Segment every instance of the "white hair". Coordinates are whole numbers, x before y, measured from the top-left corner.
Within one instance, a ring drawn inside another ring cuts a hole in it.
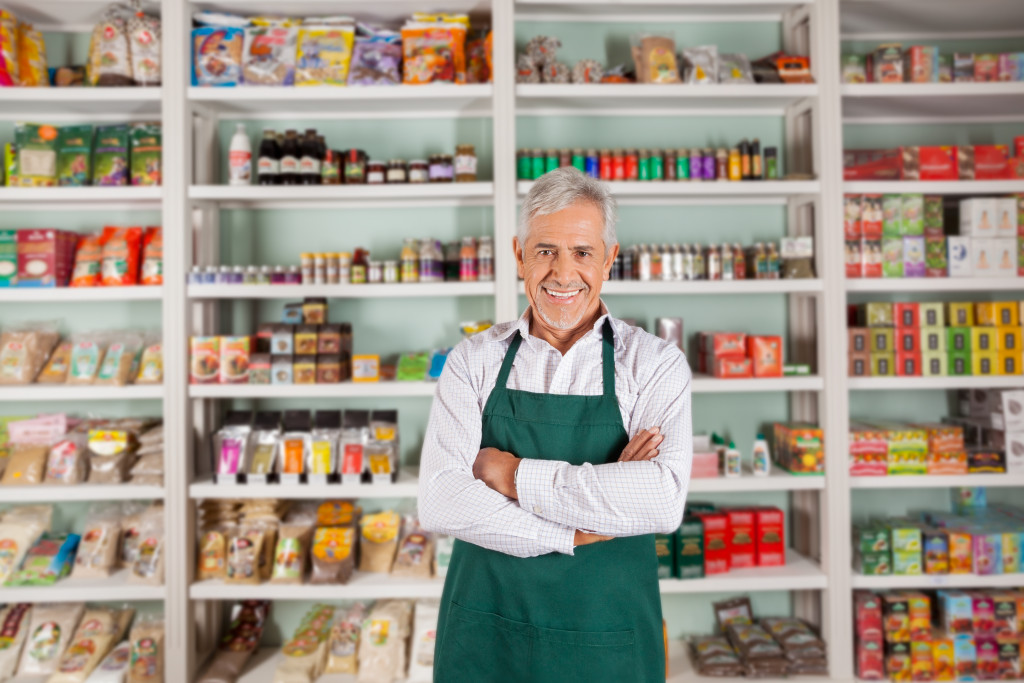
[[[535,217],[556,213],[580,202],[589,202],[601,211],[603,218],[603,231],[602,238],[607,249],[617,244],[616,228],[617,216],[617,204],[605,184],[598,180],[587,176],[574,167],[563,167],[545,174],[535,182],[522,203],[517,229],[517,235],[520,245],[525,246],[531,223]]]

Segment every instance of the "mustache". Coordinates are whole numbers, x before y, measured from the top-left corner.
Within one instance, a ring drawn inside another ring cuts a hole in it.
[[[539,284],[539,288],[545,288],[565,291],[566,290],[573,290],[577,289],[582,290],[588,290],[589,288],[583,281],[573,281],[566,283],[562,283],[551,281],[544,281]]]

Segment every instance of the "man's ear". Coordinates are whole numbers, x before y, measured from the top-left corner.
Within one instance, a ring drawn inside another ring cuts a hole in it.
[[[513,237],[513,249],[517,266],[517,274],[520,279],[524,278],[524,267],[525,269],[523,249],[517,237]]]
[[[618,242],[609,249],[606,249],[606,257],[604,265],[604,280],[609,280],[612,267],[619,253],[620,248]]]

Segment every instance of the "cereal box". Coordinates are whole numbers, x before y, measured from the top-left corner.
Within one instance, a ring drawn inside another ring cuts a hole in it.
[[[975,642],[977,661],[978,680],[997,680],[999,668],[999,649],[998,644],[994,637],[989,635],[983,636],[975,633]]]
[[[756,550],[756,566],[785,566],[785,520],[783,511],[776,508],[761,508],[756,510],[755,515]]]
[[[913,681],[930,681],[934,679],[934,667],[932,649],[932,644],[930,640],[930,629],[928,634],[929,640],[913,640],[911,644],[911,667],[912,671],[911,676]]]
[[[973,569],[973,537],[968,531],[953,529],[948,529],[950,552],[950,573],[957,574],[963,574],[972,573]]]
[[[932,655],[934,670],[934,680],[942,682],[956,680],[955,658],[954,653],[953,638],[946,636],[933,637],[932,646]]]
[[[910,628],[909,601],[903,594],[884,594],[882,598],[883,626],[886,641],[890,643],[911,642]]]
[[[977,636],[985,636],[994,637],[995,633],[995,606],[993,598],[988,594],[977,591],[969,592],[972,602],[973,633]]]
[[[909,591],[904,594],[908,600],[908,609],[910,624],[911,640],[916,641],[929,641],[931,637],[931,600],[927,594],[914,591]]]

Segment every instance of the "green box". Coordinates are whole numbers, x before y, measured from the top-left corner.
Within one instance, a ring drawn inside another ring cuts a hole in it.
[[[944,235],[944,209],[942,196],[924,196],[924,231],[927,236],[931,236],[938,237]]]
[[[677,532],[675,547],[676,551],[676,576],[680,579],[698,579],[704,577],[704,549],[703,524],[699,518],[686,517]]]
[[[920,194],[908,194],[902,196],[901,211],[901,221],[900,234],[904,236],[919,236],[924,234],[924,197]]]
[[[0,287],[9,287],[16,286],[18,269],[17,266],[17,230],[0,230]]]
[[[883,215],[882,232],[883,238],[888,237],[897,237],[901,236],[902,217],[902,195],[897,195],[888,194],[883,196],[882,209],[883,207]]]
[[[882,241],[882,252],[883,256],[882,271],[883,278],[902,278],[904,275],[904,260],[903,237],[884,237]]]
[[[923,573],[922,566],[922,555],[920,551],[915,552],[893,552],[893,573],[897,575],[920,575]]]
[[[892,567],[891,554],[887,552],[882,553],[861,553],[856,556],[856,568],[862,575],[888,575],[892,573]]]
[[[864,305],[861,324],[867,327],[894,327],[895,323],[893,304],[890,302],[869,302]]]
[[[945,329],[947,335],[946,350],[950,353],[968,352],[968,356],[971,349],[971,332],[969,327],[949,327]]]
[[[854,528],[854,547],[860,554],[875,554],[886,553],[891,550],[890,534],[888,528],[874,524],[864,526],[858,526]]]
[[[972,376],[971,355],[969,351],[953,352],[948,352],[947,370],[948,376]]]
[[[947,247],[945,237],[926,237],[925,242],[925,266],[928,271],[934,271],[934,273],[927,273],[928,276],[935,277],[939,277],[939,270],[944,274],[948,273],[948,266]]]
[[[919,527],[904,525],[895,526],[890,526],[892,549],[894,553],[905,552],[913,552],[920,553],[922,549],[922,531]]]
[[[675,544],[676,534],[655,534],[655,541],[656,553],[658,560],[658,578],[672,578],[675,574],[675,561],[676,557],[675,548]]]

